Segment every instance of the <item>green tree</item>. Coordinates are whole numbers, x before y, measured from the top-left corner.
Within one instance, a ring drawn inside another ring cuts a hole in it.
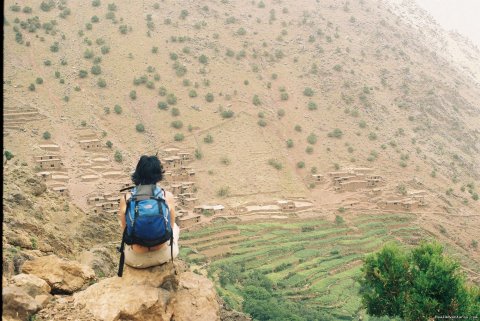
[[[400,317],[407,321],[417,320],[422,321],[427,321],[439,315],[463,315],[470,316],[477,315],[480,311],[480,289],[474,286],[468,287],[465,283],[465,277],[461,273],[459,263],[444,254],[442,246],[437,243],[423,243],[418,247],[413,249],[410,253],[406,253],[394,244],[388,244],[379,252],[368,256],[362,268],[362,276],[360,280],[362,301],[369,315],[379,316]]]

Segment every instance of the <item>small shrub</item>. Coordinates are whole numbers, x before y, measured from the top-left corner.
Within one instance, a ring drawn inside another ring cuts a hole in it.
[[[275,159],[269,159],[268,164],[275,168],[275,169],[280,170],[284,167],[283,166],[280,162]]]
[[[195,149],[195,153],[193,154],[195,154],[195,158],[198,160],[202,159],[203,155],[201,151],[199,149]]]
[[[178,133],[174,135],[174,140],[177,141],[183,141],[184,139],[184,134],[182,133]]]
[[[145,130],[145,128],[143,124],[140,123],[136,125],[136,131],[140,133],[143,133]]]
[[[298,132],[301,132],[302,131],[302,127],[301,126],[297,124],[296,126],[295,124],[294,130]]]
[[[179,129],[183,127],[183,122],[179,120],[176,120],[171,123],[171,127],[176,128],[174,129]]]
[[[211,134],[207,134],[204,138],[204,140],[203,138],[204,142],[209,144],[213,143],[213,138]]]
[[[338,225],[342,224],[344,223],[344,219],[341,216],[337,215],[336,215],[335,219],[335,223]],[[341,207],[337,210],[341,213],[344,213],[345,212],[345,208],[343,207]]]
[[[101,5],[101,1],[99,0],[93,0],[92,2],[92,6],[95,7],[99,7]]]
[[[14,157],[13,153],[9,152],[11,151],[5,150],[4,155],[7,161],[12,159]]]
[[[123,34],[127,34],[128,30],[128,26],[126,25],[120,25],[119,28],[120,33]],[[109,12],[107,15],[107,19],[109,19],[109,16],[108,14],[112,14],[110,16],[113,16],[112,19],[114,16],[114,14]]]
[[[204,64],[208,64],[208,57],[206,55],[202,54],[199,58],[200,59],[198,59],[200,63]]]
[[[114,156],[115,161],[120,163],[121,162],[123,161],[123,157],[122,153],[118,150],[116,150]]]
[[[160,96],[164,96],[168,93],[167,92],[166,88],[162,86],[162,87],[159,88],[159,94]]]
[[[370,132],[368,136],[369,139],[372,140],[372,141],[377,139],[377,134],[373,132]]]
[[[106,87],[107,83],[106,82],[103,78],[99,78],[97,82],[97,85],[102,88]]]
[[[85,59],[91,59],[94,55],[94,54],[93,50],[87,49],[84,53],[84,55],[83,55]]]
[[[114,112],[119,115],[120,114],[122,113],[122,107],[120,105],[116,104],[114,107]]]
[[[328,137],[341,138],[343,136],[343,132],[339,128],[335,128],[332,132],[328,133]]]
[[[181,20],[182,18],[182,20],[186,19],[186,18],[189,14],[189,12],[187,10],[183,9],[184,10],[181,10],[180,16],[179,16]]]
[[[311,101],[308,103],[308,109],[314,111],[312,110],[317,110],[317,104],[315,102]]]
[[[168,104],[166,102],[162,101],[159,101],[157,105],[159,109],[164,110],[168,110]]]
[[[234,116],[234,112],[231,110],[223,110],[221,113],[222,118],[226,119],[228,118],[232,118]]]
[[[311,87],[306,87],[303,92],[304,95],[308,97],[310,97],[314,95],[314,93],[313,89],[309,88]]]
[[[305,150],[306,153],[308,154],[312,154],[314,150],[312,146],[307,146]]]
[[[58,52],[59,50],[59,43],[57,42],[53,42],[55,43],[50,46],[50,51],[53,52]]]
[[[259,126],[264,127],[268,124],[267,123],[264,119],[259,119],[257,123]]]
[[[190,98],[194,98],[197,97],[197,93],[196,91],[192,89],[192,90],[189,91],[189,96]]]
[[[101,74],[102,70],[101,72],[101,67],[98,65],[94,65],[93,67],[92,65],[91,72],[92,74],[97,75]]]
[[[288,100],[289,96],[288,93],[284,92],[282,92],[281,95],[281,100],[284,101]]]
[[[36,89],[34,84],[32,83],[31,83],[28,88],[29,88],[30,91],[35,91],[35,89]]]
[[[229,158],[227,157],[222,157],[220,161],[223,165],[230,165],[231,162]]]
[[[135,90],[131,90],[133,91],[130,91],[129,96],[131,100],[136,100],[137,96],[137,94]]]
[[[43,139],[48,140],[52,137],[51,136],[50,132],[46,131],[42,134]]]
[[[228,186],[223,186],[225,187],[221,187],[217,192],[217,196],[220,197],[226,197],[230,194],[230,190]]]
[[[255,106],[258,106],[262,104],[260,99],[258,95],[254,95],[252,101]]]
[[[106,145],[110,150],[112,148],[113,144],[109,139],[106,143]]]
[[[312,145],[316,143],[317,141],[317,136],[313,133],[311,133],[307,138],[307,142]]]
[[[15,5],[10,6],[10,10],[14,12],[18,12],[22,9],[21,8],[19,5],[15,4]]]
[[[280,117],[280,118],[284,116],[285,116],[285,110],[283,109],[279,109],[277,112],[278,117]]]
[[[213,102],[214,98],[213,94],[211,93],[207,93],[206,97],[205,95],[205,100],[208,102]]]
[[[171,109],[171,115],[175,117],[179,116],[180,114],[180,110],[178,108],[174,107]]]
[[[239,35],[241,35],[242,36],[246,34],[246,30],[242,27],[241,27],[237,30],[236,34]]]
[[[173,93],[169,93],[166,98],[168,104],[171,105],[176,105],[177,101],[177,97]]]
[[[301,162],[297,162],[297,168],[302,169],[305,167],[305,162],[303,161],[299,161]]]
[[[294,143],[292,139],[288,139],[286,142],[287,148],[292,148],[294,145]]]

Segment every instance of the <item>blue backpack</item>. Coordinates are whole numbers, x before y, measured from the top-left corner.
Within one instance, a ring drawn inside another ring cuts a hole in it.
[[[131,191],[131,198],[127,200],[127,207],[125,215],[126,226],[123,234],[122,241],[119,251],[121,253],[118,276],[122,276],[123,272],[124,258],[124,244],[130,245],[135,244],[147,247],[152,247],[167,242],[169,239],[171,246],[173,243],[173,234],[170,216],[170,211],[165,199],[165,191],[155,185],[141,185],[134,187]],[[172,263],[173,261],[173,245],[171,247]]]

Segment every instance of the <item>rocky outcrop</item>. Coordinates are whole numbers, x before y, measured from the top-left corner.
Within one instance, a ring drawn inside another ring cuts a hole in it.
[[[142,270],[125,267],[123,278],[115,277],[105,279],[83,291],[74,294],[74,304],[80,308],[84,308],[97,319],[106,321],[123,319],[132,320],[174,320],[178,321],[203,320],[220,320],[219,307],[215,290],[211,281],[201,276],[187,271],[182,263],[178,261],[175,268],[170,263],[164,265]]]
[[[46,281],[51,288],[51,294],[70,294],[83,288],[87,284],[95,279],[95,273],[90,267],[83,265],[75,261],[68,261],[53,255],[41,257],[25,262],[22,267],[22,273],[32,274]]]
[[[25,289],[18,287],[13,286],[10,286],[2,288],[2,318],[6,317],[11,320],[28,320],[28,318],[36,312],[41,309],[42,306],[37,302],[29,295]]]
[[[114,259],[112,255],[109,250],[103,247],[96,247],[87,251],[83,251],[78,258],[79,262],[83,264],[92,268],[97,276],[98,277],[113,276],[116,272],[116,265],[118,258]]]
[[[22,274],[15,275],[12,279],[13,283],[18,287],[23,288],[30,296],[34,297],[38,295],[50,294],[51,288],[46,281],[36,276],[22,273]]]

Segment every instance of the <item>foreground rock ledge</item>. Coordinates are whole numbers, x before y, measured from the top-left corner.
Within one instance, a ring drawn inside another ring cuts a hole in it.
[[[84,309],[100,320],[149,320],[168,321],[173,320],[177,321],[220,320],[220,310],[215,290],[212,282],[204,277],[177,267],[178,275],[174,272],[172,264],[168,264],[142,270],[125,267],[123,278],[115,277],[107,278],[91,286],[83,291],[75,293],[73,297],[74,305],[79,308]]]
[[[48,256],[40,257],[30,261],[25,262],[21,269],[23,273],[34,275],[46,281],[51,288],[51,294],[70,294],[81,289],[96,277],[95,276],[94,272],[91,268],[74,261],[70,261],[62,259],[54,255],[50,255]]]

